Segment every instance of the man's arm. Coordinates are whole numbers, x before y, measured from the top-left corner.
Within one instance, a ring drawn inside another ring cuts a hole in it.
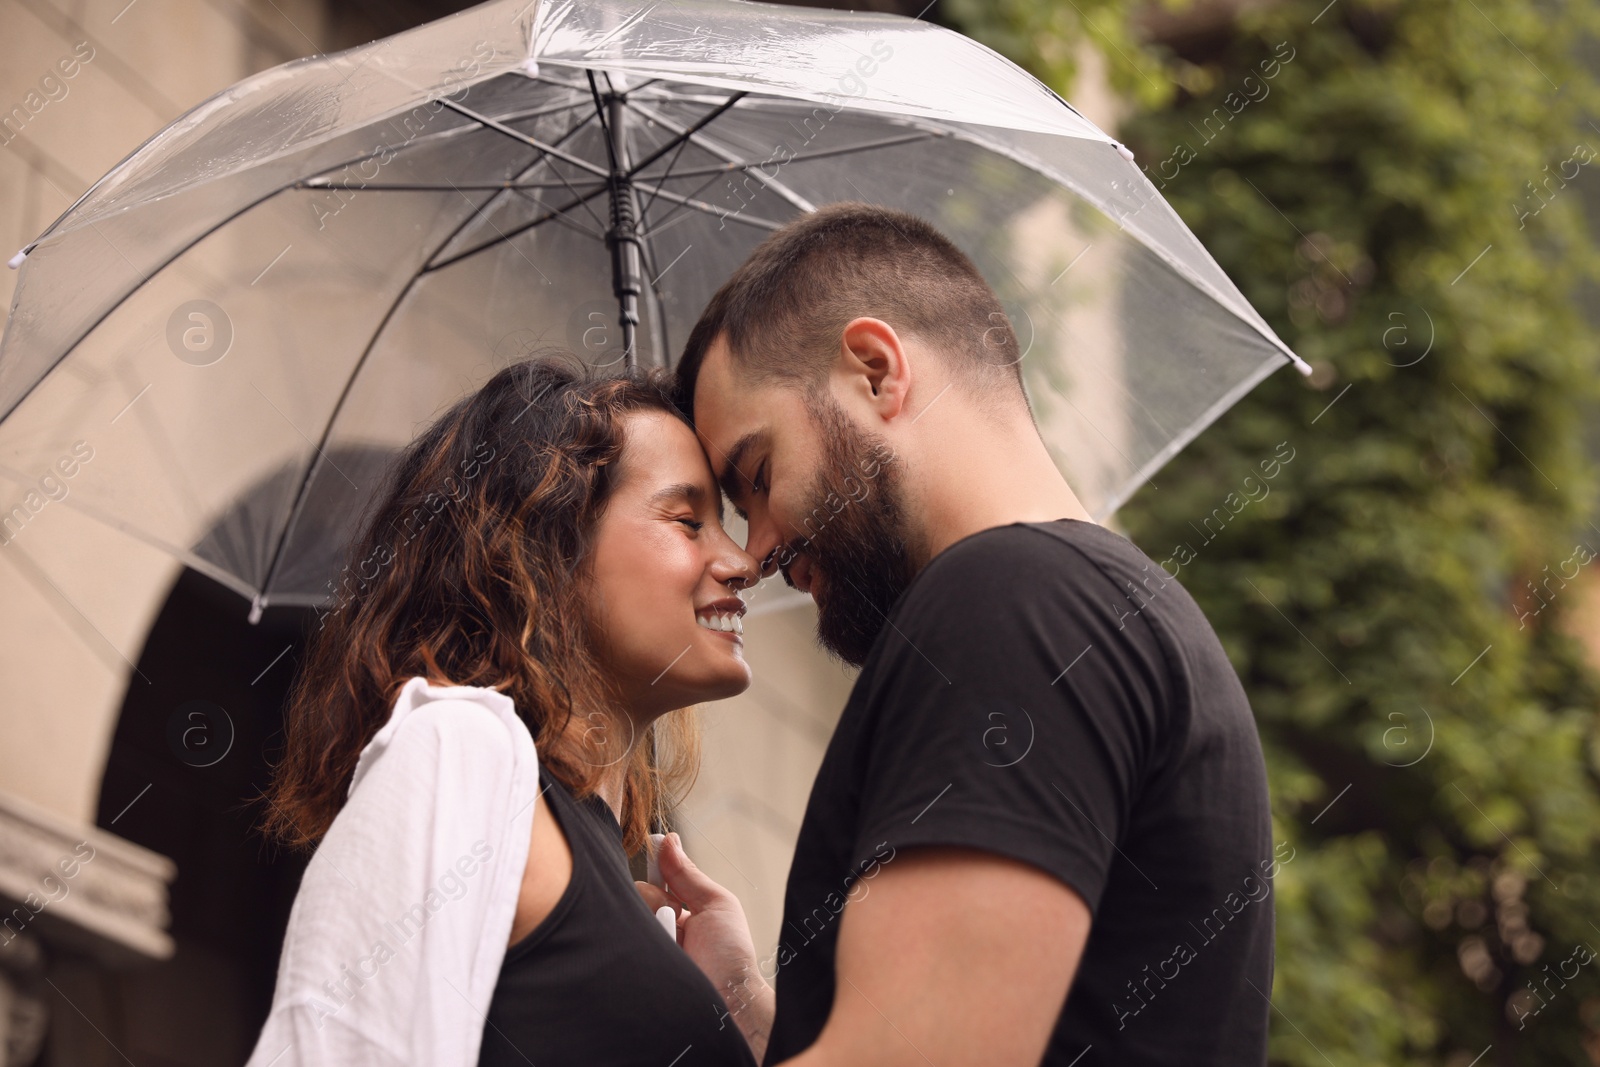
[[[842,914],[836,963],[837,986],[830,1016],[815,1045],[786,1063],[790,1067],[828,1067],[859,1064],[955,1067],[966,1065],[1035,1065],[1041,1059],[1077,968],[1090,928],[1090,911],[1078,893],[1036,867],[989,853],[965,848],[923,847],[908,850],[883,868],[867,893],[847,904]]]

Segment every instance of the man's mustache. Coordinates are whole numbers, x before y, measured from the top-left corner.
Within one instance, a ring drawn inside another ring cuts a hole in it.
[[[826,502],[813,508],[806,525],[826,508],[829,513],[823,514],[817,529],[808,534],[802,534],[775,548],[762,560],[761,569],[764,574],[768,566],[774,566],[791,588],[795,586],[789,576],[789,568],[798,556],[806,552],[839,514],[850,506],[863,504],[869,496],[868,484],[895,456],[893,451],[879,442],[873,442],[870,448],[864,451],[871,461],[859,461],[854,465],[842,460],[835,463],[835,474],[842,476],[843,492],[834,491],[827,494],[828,499],[838,498],[839,506],[828,508]],[[814,567],[818,563],[818,557],[813,553],[811,557]],[[858,468],[862,478],[856,478]]]
[[[761,569],[764,573],[770,566],[785,579],[786,583],[793,587],[788,573],[795,560],[812,544],[812,537],[801,535],[772,549],[761,562]],[[813,558],[813,566],[817,562]]]

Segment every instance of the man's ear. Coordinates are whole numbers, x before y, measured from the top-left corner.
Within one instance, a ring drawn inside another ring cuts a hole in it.
[[[912,381],[912,371],[904,346],[894,328],[877,318],[861,317],[848,322],[842,333],[838,364],[835,370],[836,386],[842,389],[841,402],[866,404],[880,419],[891,419],[903,412]]]

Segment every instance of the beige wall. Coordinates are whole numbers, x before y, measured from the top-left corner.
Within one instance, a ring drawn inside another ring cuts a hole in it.
[[[6,258],[34,238],[96,180],[182,112],[251,73],[312,52],[324,32],[321,0],[0,0],[0,117],[9,119],[0,140],[0,258]],[[173,562],[59,506],[42,510],[17,540],[0,547],[0,669],[8,680],[6,706],[0,713],[0,788],[73,822],[90,823],[115,716],[150,618],[177,571]],[[27,487],[0,469],[0,506],[9,508]],[[17,274],[0,269],[0,296],[9,309]]]

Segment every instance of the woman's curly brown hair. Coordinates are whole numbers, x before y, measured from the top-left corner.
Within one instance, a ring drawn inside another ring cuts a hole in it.
[[[534,738],[540,762],[579,797],[591,794],[631,741],[629,722],[615,722],[616,694],[598,663],[586,605],[585,573],[599,519],[617,480],[628,414],[661,411],[682,419],[673,404],[670,380],[661,372],[597,378],[576,363],[544,358],[510,365],[439,418],[397,457],[351,550],[332,604],[324,611],[285,710],[286,750],[267,792],[266,832],[285,844],[307,848],[321,839],[343,804],[360,752],[385,722],[405,681],[421,674],[433,685],[487,686],[509,695]],[[688,786],[699,760],[691,709],[658,719],[628,755],[620,821],[627,850],[636,853],[671,798]]]

